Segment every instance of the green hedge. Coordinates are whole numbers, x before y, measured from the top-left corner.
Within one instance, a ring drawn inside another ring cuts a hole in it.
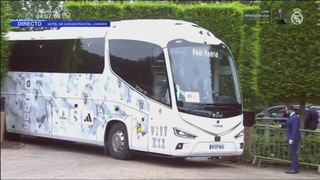
[[[253,23],[243,23],[241,31],[241,41],[239,49],[238,65],[239,77],[242,89],[243,100],[245,106],[244,106],[246,110],[255,111],[256,109],[255,105],[259,103],[259,97],[257,93],[256,79],[255,78],[257,73],[256,69],[257,65],[257,61],[259,54],[260,47],[259,34],[260,28],[257,24]],[[258,7],[248,7],[243,10],[243,14],[244,13],[255,11],[254,12],[260,11]]]
[[[123,19],[181,19],[183,11],[183,9],[179,6],[175,4],[171,3],[137,3],[131,4],[125,3],[123,6]]]
[[[259,93],[263,95],[266,101],[286,103],[303,103],[307,102],[320,103],[320,46],[320,37],[319,28],[320,10],[319,3],[313,0],[308,1],[299,1],[295,2],[281,1],[273,2],[261,1],[261,9],[268,9],[272,11],[272,23],[263,25],[262,24],[259,36],[260,40],[259,65],[257,69],[257,85]],[[296,25],[291,22],[291,17],[295,8],[299,8],[304,18],[302,24]],[[278,24],[279,15],[278,10],[283,9],[286,24]]]

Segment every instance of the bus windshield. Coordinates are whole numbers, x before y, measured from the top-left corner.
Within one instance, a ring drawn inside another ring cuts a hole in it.
[[[183,40],[175,40],[168,43],[168,48],[174,83],[177,103],[179,109],[196,110],[204,110],[221,106],[233,108],[237,107],[238,111],[241,107],[241,98],[238,80],[233,59],[231,53],[227,47],[223,44],[215,45],[194,43]]]

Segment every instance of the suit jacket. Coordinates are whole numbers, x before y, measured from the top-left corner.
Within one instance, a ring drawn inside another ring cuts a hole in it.
[[[288,118],[284,126],[286,129],[285,128],[286,135],[286,139],[288,140],[299,141],[301,140],[300,129],[300,121],[297,115],[295,114],[294,114]]]

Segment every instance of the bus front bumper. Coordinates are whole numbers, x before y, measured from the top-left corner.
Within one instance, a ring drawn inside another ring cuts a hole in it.
[[[224,156],[229,156],[242,155],[243,151],[243,143],[238,143],[238,144],[231,142],[200,142],[196,144],[195,145],[186,143],[178,143],[175,148],[173,152],[172,150],[172,155],[175,156],[196,157],[203,157]]]

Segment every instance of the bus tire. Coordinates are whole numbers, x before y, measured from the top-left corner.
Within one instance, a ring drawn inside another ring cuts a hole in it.
[[[111,157],[117,159],[122,160],[129,159],[132,157],[132,153],[129,148],[128,139],[128,134],[125,125],[121,123],[116,123],[113,125],[112,126],[108,135],[108,141],[107,145],[108,151]]]

